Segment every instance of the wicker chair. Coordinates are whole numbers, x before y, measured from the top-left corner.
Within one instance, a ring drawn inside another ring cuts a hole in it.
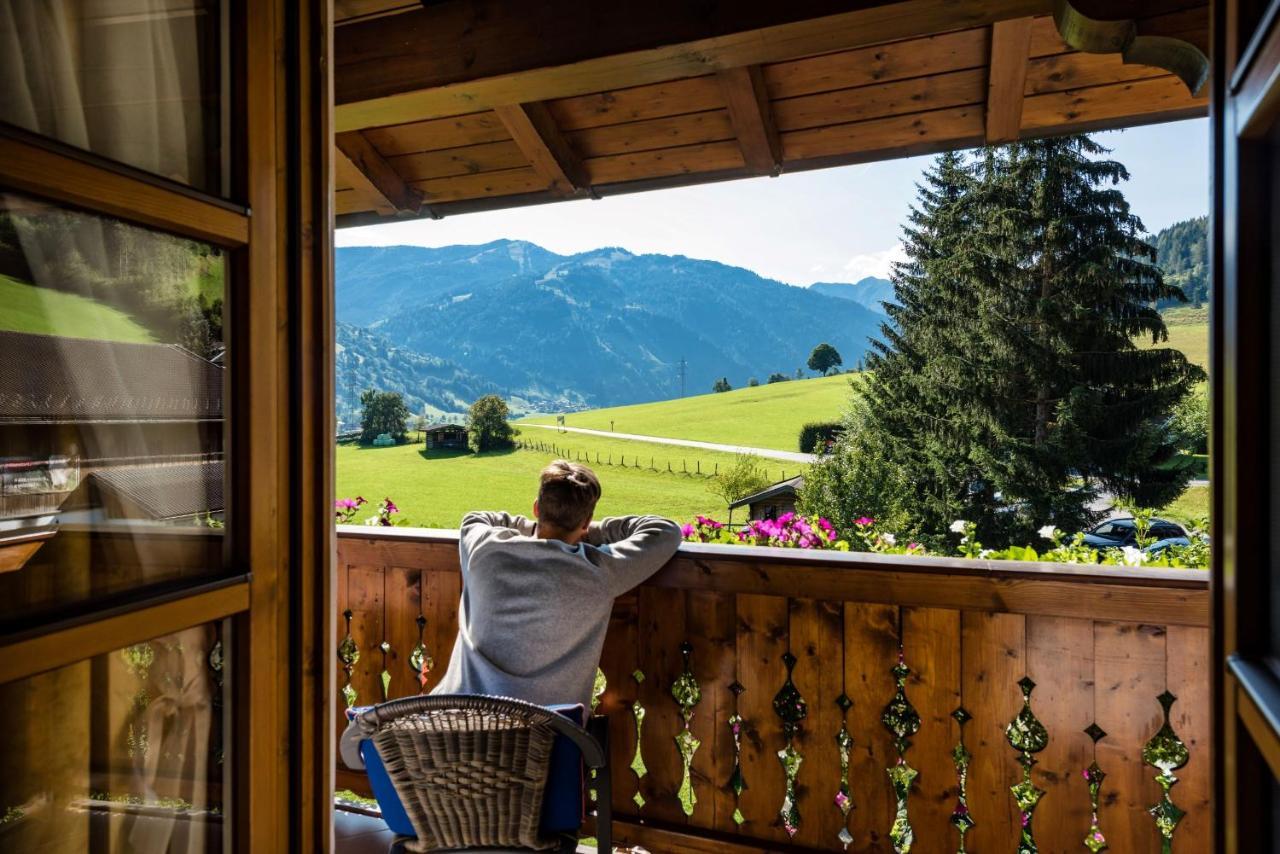
[[[577,837],[544,835],[540,825],[553,745],[558,735],[575,745],[587,767],[601,770],[593,784],[598,796],[597,823],[597,851],[612,851],[607,729],[599,729],[600,739],[555,711],[519,700],[475,695],[426,695],[390,701],[356,713],[340,742],[343,762],[355,771],[366,768],[359,747],[366,739],[375,747],[417,837],[396,840],[401,851],[417,852],[485,848],[574,851]]]

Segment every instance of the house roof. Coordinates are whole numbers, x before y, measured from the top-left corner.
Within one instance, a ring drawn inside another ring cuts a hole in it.
[[[5,331],[0,332],[0,422],[50,423],[211,421],[223,418],[224,369],[175,345],[126,343]]]
[[[472,3],[346,0],[338,5],[335,35],[335,205],[339,226],[367,224],[391,217],[440,215],[893,158],[1058,133],[1097,130],[1207,115],[1208,0],[992,0],[964,3],[929,0],[808,0],[695,5],[682,0],[595,4],[588,15],[579,0],[544,0],[534,16],[520,4],[499,4],[477,16]]]
[[[739,507],[746,506],[770,499],[785,496],[794,498],[804,484],[804,476],[797,476],[776,483],[760,491],[742,498],[729,504],[729,509],[735,509]]]
[[[221,460],[190,461],[114,466],[93,472],[91,478],[98,489],[114,494],[122,502],[137,508],[151,520],[168,520],[186,518],[221,512],[224,508],[224,466]]]
[[[453,431],[457,430],[466,431],[466,427],[452,423],[446,424],[433,425],[426,428],[425,432],[430,433],[449,430]]]

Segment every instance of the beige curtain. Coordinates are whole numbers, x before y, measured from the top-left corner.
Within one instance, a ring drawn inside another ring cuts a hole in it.
[[[219,17],[214,0],[8,0],[0,5],[0,120],[210,192],[219,192],[217,164],[220,128],[215,126],[220,85],[216,72]]]

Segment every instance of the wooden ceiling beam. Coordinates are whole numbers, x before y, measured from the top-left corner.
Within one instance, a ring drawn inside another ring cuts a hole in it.
[[[993,23],[992,29],[986,112],[986,141],[989,145],[1017,140],[1020,134],[1032,28],[1032,18],[1025,17]]]
[[[1013,17],[1051,14],[1054,0],[988,0],[982,3],[960,3],[953,0],[844,0],[794,0],[788,4],[758,0],[708,4],[674,0],[583,5],[579,0],[543,0],[535,22],[521,4],[493,4],[481,15],[478,3],[452,0],[438,6],[344,26],[335,33],[335,125],[341,131],[472,113],[499,105],[549,100],[715,73],[727,68],[786,60],[942,32],[984,26]]]
[[[538,174],[545,179],[550,190],[560,195],[575,195],[588,191],[590,183],[583,165],[561,133],[545,104],[540,101],[521,104],[495,106],[494,111],[512,138]]]
[[[360,130],[336,134],[335,139],[336,147],[379,197],[398,214],[418,214],[423,208],[422,194],[410,187]]]
[[[782,153],[778,131],[773,118],[763,73],[759,64],[728,69],[717,74],[728,112],[747,168],[754,174],[776,176],[782,171]]]

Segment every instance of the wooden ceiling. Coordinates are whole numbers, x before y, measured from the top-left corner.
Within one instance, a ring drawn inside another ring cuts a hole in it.
[[[337,0],[335,41],[336,209],[340,226],[591,196],[877,160],[1055,133],[1103,129],[1206,115],[1208,90],[1200,71],[1208,40],[1208,9],[1204,0],[1141,3],[1133,18],[1098,21],[1060,0],[919,0],[851,3],[793,0],[785,10],[741,0],[729,12],[686,0],[619,1],[587,12],[568,0],[507,4],[460,0],[424,4],[390,0]],[[1059,29],[1084,48],[1122,52],[1084,52],[1068,46]],[[1116,3],[1103,3],[1099,13],[1114,17]]]

